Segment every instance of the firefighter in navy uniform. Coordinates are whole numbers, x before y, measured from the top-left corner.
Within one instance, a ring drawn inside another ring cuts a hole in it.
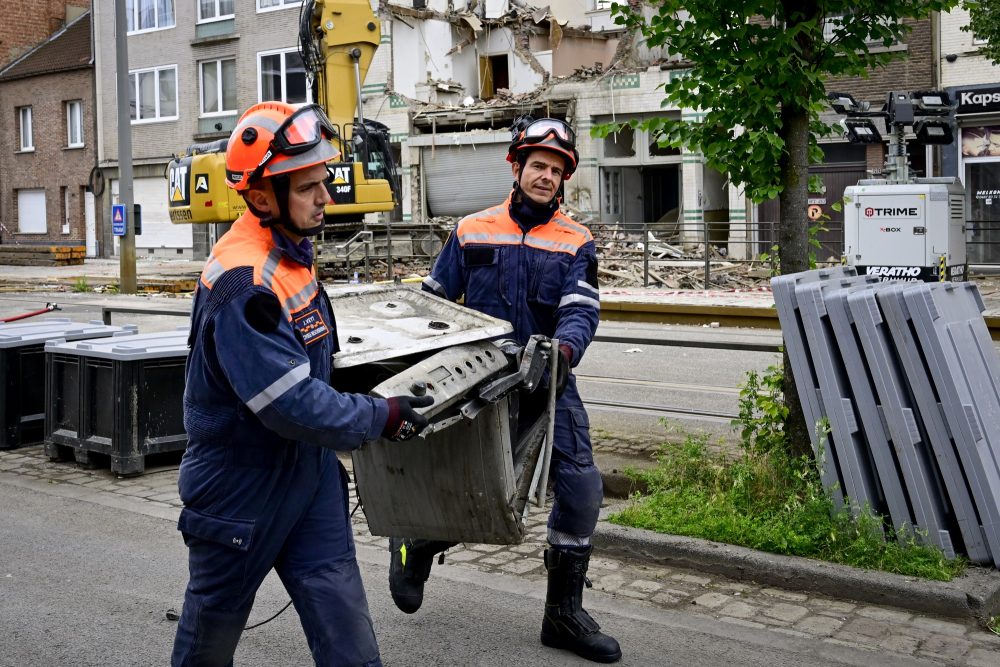
[[[320,107],[268,102],[252,106],[239,120],[226,148],[227,183],[243,195],[249,209],[216,244],[199,280],[194,303],[184,402],[184,420],[189,439],[177,483],[184,506],[177,524],[189,549],[189,580],[173,650],[172,665],[229,665],[262,580],[274,568],[295,605],[316,665],[381,665],[379,653],[358,568],[348,510],[347,474],[332,450],[350,450],[380,436],[400,441],[414,435],[428,422],[413,409],[431,404],[426,398],[377,398],[336,392],[329,384],[333,353],[339,348],[331,303],[313,275],[311,237],[322,229],[324,207],[330,201],[326,163],[337,157],[331,124]]]
[[[622,655],[617,641],[603,633],[581,604],[591,550],[590,539],[596,525],[603,492],[601,476],[593,461],[588,418],[570,368],[579,363],[596,330],[600,311],[595,244],[589,230],[561,213],[557,196],[563,182],[571,177],[579,161],[573,130],[560,119],[521,117],[515,122],[507,158],[512,165],[514,184],[510,197],[501,205],[463,218],[447,241],[422,288],[452,301],[463,297],[466,306],[512,323],[516,340],[523,346],[534,333],[559,339],[558,395],[551,477],[555,496],[548,524],[548,548],[545,552],[548,586],[540,641],[547,646],[567,649],[596,662],[616,662]],[[434,556],[452,545],[442,542],[397,538],[390,539],[390,590],[399,609],[413,614],[422,603],[424,582],[428,579]],[[537,399],[548,392],[536,392],[535,409],[522,398],[520,419],[523,427],[542,411]]]

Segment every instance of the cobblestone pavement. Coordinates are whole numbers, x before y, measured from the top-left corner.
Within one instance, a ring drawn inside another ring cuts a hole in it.
[[[910,656],[943,664],[1000,667],[1000,637],[972,622],[932,617],[898,609],[858,603],[773,588],[693,571],[606,558],[597,553],[591,561],[589,576],[595,588],[615,596],[751,628],[765,628],[803,638],[872,650],[872,665],[878,665],[878,655]],[[144,475],[119,480],[107,469],[84,469],[74,463],[50,462],[40,446],[0,452],[0,473],[34,478],[55,485],[86,487],[108,498],[160,508],[165,515],[176,515],[181,505],[176,491],[177,461],[160,467],[150,467]],[[541,559],[546,535],[546,512],[532,507],[527,518],[528,538],[523,544],[511,546],[464,544],[449,550],[443,567],[459,567],[518,576],[544,587],[545,575]],[[353,517],[356,542],[387,549],[387,539],[371,535],[361,512]],[[357,500],[352,487],[352,504]]]

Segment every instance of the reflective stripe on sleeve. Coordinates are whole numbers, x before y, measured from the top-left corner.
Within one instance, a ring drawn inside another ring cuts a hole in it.
[[[588,306],[597,310],[600,310],[600,302],[596,299],[587,296],[576,294],[570,294],[563,297],[559,303],[557,309],[566,306],[576,304]]]
[[[590,292],[596,295],[599,295],[599,290],[585,281],[580,280],[577,282],[577,286]]]
[[[282,251],[277,247],[273,247],[270,251],[262,268],[261,276],[262,284],[269,289],[273,289],[272,283],[274,275],[280,263],[282,255]]]
[[[311,371],[309,363],[304,363],[288,372],[255,396],[246,403],[247,407],[256,414],[276,400],[301,381],[309,377]]]
[[[210,255],[203,273],[203,281],[210,287],[225,273],[225,269],[223,265],[211,255]]]
[[[318,292],[318,286],[315,280],[311,280],[302,290],[286,299],[282,307],[287,319],[292,320],[292,314],[307,304],[315,297]]]
[[[433,292],[443,297],[447,298],[447,295],[445,291],[443,286],[437,281],[430,276],[426,276],[423,281],[423,284],[430,288]]]

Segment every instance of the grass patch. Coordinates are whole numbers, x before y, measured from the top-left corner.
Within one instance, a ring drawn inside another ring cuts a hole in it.
[[[86,277],[78,277],[72,286],[72,291],[78,293],[90,292],[92,289],[88,283]]]
[[[795,459],[789,455],[781,427],[786,411],[780,399],[781,369],[773,366],[763,377],[751,372],[741,391],[740,419],[735,424],[741,432],[741,453],[736,456],[710,451],[708,437],[690,436],[684,442],[663,444],[656,469],[629,473],[649,486],[649,494],[634,497],[630,507],[611,517],[611,522],[665,533],[695,537],[776,553],[807,557],[864,568],[945,581],[961,573],[967,564],[963,559],[948,559],[938,548],[921,544],[915,535],[905,535],[898,542],[891,529],[867,510],[854,519],[847,510],[837,511],[821,483],[814,461],[809,457]]]

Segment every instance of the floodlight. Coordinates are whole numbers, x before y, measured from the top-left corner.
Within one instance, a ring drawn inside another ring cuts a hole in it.
[[[911,93],[911,99],[916,107],[921,110],[922,115],[946,115],[950,114],[953,108],[948,93],[944,91],[915,91]]]
[[[860,143],[865,144],[882,142],[882,136],[872,120],[868,118],[846,118],[841,121],[842,126],[848,139],[851,143]]]
[[[938,118],[925,118],[916,122],[914,126],[914,132],[916,136],[916,140],[924,144],[951,144],[954,138],[954,134],[952,124],[949,120]]]
[[[831,105],[836,112],[842,114],[848,114],[859,110],[857,101],[848,93],[830,92],[827,97]]]

